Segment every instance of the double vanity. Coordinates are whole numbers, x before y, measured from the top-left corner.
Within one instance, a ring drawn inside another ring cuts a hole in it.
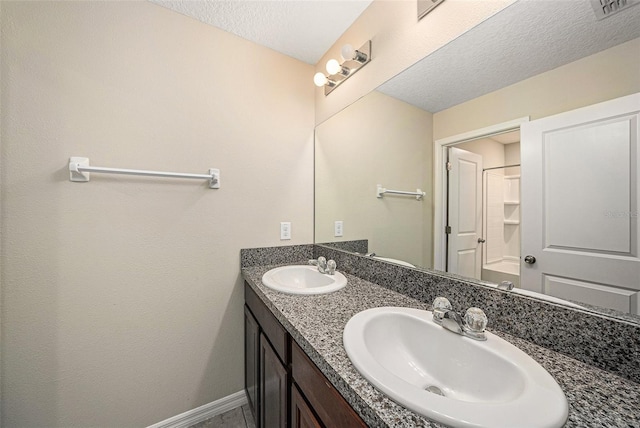
[[[242,251],[241,262],[245,281],[246,375],[248,398],[260,427],[285,426],[366,426],[543,427],[640,426],[640,386],[638,380],[637,326],[623,324],[609,329],[617,337],[600,338],[630,348],[623,343],[628,334],[636,349],[611,350],[616,360],[590,361],[591,344],[576,345],[576,332],[567,331],[568,309],[443,277],[433,272],[418,271],[319,246],[311,245]],[[477,340],[451,331],[433,320],[432,294],[447,297],[456,311],[463,314],[469,301],[486,310],[489,322],[485,340]],[[550,336],[549,332],[526,332],[537,329],[536,320],[526,320],[519,304],[543,317],[563,316],[550,330],[556,347],[547,346],[537,335]],[[307,266],[307,261],[324,254],[338,260],[335,274],[319,274],[317,266]],[[513,312],[505,312],[511,303]],[[548,305],[541,310],[535,305]]]

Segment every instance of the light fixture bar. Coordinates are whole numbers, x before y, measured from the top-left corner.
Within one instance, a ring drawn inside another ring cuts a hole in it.
[[[345,81],[352,76],[359,70],[371,61],[371,41],[369,40],[358,49],[355,54],[353,59],[344,61],[341,65],[341,71],[329,77],[329,79],[336,83],[333,85],[324,84],[324,90],[325,96],[329,94]],[[344,71],[348,69],[348,74]]]

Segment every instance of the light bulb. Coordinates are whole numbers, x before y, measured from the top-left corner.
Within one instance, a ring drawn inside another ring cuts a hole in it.
[[[329,74],[333,75],[337,73],[341,70],[341,66],[338,61],[334,59],[330,59],[327,63],[326,65],[326,69]]]
[[[341,55],[344,60],[353,60],[355,55],[355,50],[352,45],[348,44],[346,44],[342,47],[341,51]]]
[[[314,75],[314,84],[319,87],[320,87],[324,86],[327,82],[328,80],[326,76],[323,73],[319,72]]]

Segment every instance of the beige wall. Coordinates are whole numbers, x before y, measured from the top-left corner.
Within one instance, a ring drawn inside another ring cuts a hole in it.
[[[443,138],[527,116],[532,120],[612,99],[640,91],[640,39],[635,39],[620,45],[533,77],[499,90],[434,114],[434,141]]]
[[[481,138],[457,145],[455,147],[481,155],[483,163],[482,165],[483,169],[497,167],[505,165],[505,145],[502,144],[494,140],[487,138]],[[496,174],[503,174],[503,170],[496,170]]]
[[[417,21],[417,5],[415,0],[375,0],[327,52],[316,66],[316,71],[325,72],[325,63],[332,58],[341,60],[340,53],[341,47],[348,43],[357,48],[368,40],[372,40],[372,54],[373,60],[345,83],[325,97],[323,88],[317,88],[315,93],[316,123],[318,124],[373,90],[386,81],[494,14],[511,4],[515,0],[447,0],[434,9],[423,20]]]
[[[350,106],[316,128],[316,242],[331,242],[344,240],[369,239],[369,250],[380,256],[402,259],[416,265],[432,267],[432,195],[430,190],[421,202],[412,197],[385,196],[381,199],[376,198],[376,185],[380,184],[390,189],[413,191],[417,188],[430,189],[432,172],[431,114],[408,104],[374,91]],[[344,221],[344,237],[334,238],[334,223],[337,219]]]
[[[520,153],[520,142],[508,144],[504,146],[505,165],[519,165],[521,160]],[[504,170],[505,175],[516,175],[520,174],[520,167],[511,167]]]
[[[2,425],[6,427],[105,426],[120,427],[149,425],[243,389],[243,294],[239,268],[239,248],[313,242],[313,67],[302,63],[147,2],[2,2]],[[67,164],[69,156],[88,156],[93,165],[204,173],[211,167],[222,169],[221,190],[209,190],[204,182],[94,175],[89,183],[69,183]],[[292,221],[293,241],[279,241],[279,221]]]

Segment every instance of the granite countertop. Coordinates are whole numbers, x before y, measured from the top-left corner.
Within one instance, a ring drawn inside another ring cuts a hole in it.
[[[256,266],[242,269],[243,277],[300,346],[370,427],[441,427],[442,425],[429,420],[397,404],[378,391],[362,377],[351,363],[343,346],[342,334],[347,321],[358,312],[374,307],[395,306],[429,309],[430,305],[346,273],[348,283],[346,287],[334,293],[312,296],[302,296],[280,293],[265,287],[261,281],[262,275],[275,266]],[[556,380],[563,390],[569,403],[569,416],[564,427],[640,427],[640,385],[608,372],[502,332],[490,330],[525,352],[544,367]]]

